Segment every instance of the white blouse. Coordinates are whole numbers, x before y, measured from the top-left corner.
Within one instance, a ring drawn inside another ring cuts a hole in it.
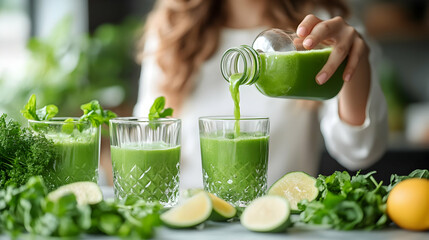
[[[323,139],[329,153],[342,165],[351,170],[356,170],[368,167],[379,159],[386,149],[388,129],[387,124],[387,110],[385,100],[378,83],[376,75],[373,71],[369,97],[366,109],[366,119],[362,126],[351,126],[341,120],[338,114],[338,99],[334,98],[323,102],[323,106],[317,110],[312,110],[302,107],[296,100],[273,98],[268,97],[259,92],[255,86],[240,86],[241,110],[242,116],[265,116],[270,118],[270,137],[268,169],[268,186],[289,171],[304,171],[313,176],[317,174],[323,146]],[[217,52],[208,60],[204,63],[196,74],[196,84],[192,92],[186,99],[178,118],[182,119],[182,144],[180,174],[180,181],[181,189],[197,187],[202,187],[202,171],[199,138],[198,118],[202,116],[233,115],[233,102],[228,89],[229,85],[223,78],[220,71],[220,61],[223,53],[226,49],[244,44],[251,45],[254,38],[264,29],[260,28],[238,30],[225,28],[221,33],[220,45]],[[140,81],[138,101],[134,109],[134,116],[147,116],[149,109],[155,98],[162,95],[157,89],[157,81],[162,78],[162,72],[152,57],[148,57],[143,60]],[[147,49],[156,49],[156,41],[148,41],[146,45]]]

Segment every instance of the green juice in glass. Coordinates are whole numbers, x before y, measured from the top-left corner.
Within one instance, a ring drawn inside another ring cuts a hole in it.
[[[205,190],[215,194],[219,197],[237,206],[245,206],[256,198],[264,195],[266,190],[269,136],[258,136],[241,132],[240,136],[236,137],[231,133],[224,137],[200,137],[203,175]]]
[[[58,154],[57,160],[52,163],[45,177],[47,185],[49,190],[53,190],[63,185],[80,181],[91,181],[97,183],[98,181],[99,153],[99,147],[100,143],[99,138],[99,132],[97,128],[90,132],[75,133],[73,136],[65,133],[48,134],[45,136],[54,142],[54,146]]]
[[[345,66],[344,61],[330,79],[321,86],[315,80],[316,76],[328,60],[331,51],[330,47],[319,50],[282,52],[262,53],[260,55],[261,62],[260,69],[260,74],[255,84],[258,90],[265,95],[272,97],[289,98],[300,98],[316,100],[322,100],[329,99],[337,95],[341,89],[343,84],[342,76]]]
[[[177,199],[179,192],[179,174],[180,146],[171,147],[164,143],[159,142],[153,143],[145,143],[144,145],[132,144],[127,144],[120,147],[115,146],[111,146],[111,154],[114,176],[115,194],[117,198],[122,199],[129,196],[133,196],[150,201],[157,201],[166,206],[171,206],[175,204],[171,199]]]

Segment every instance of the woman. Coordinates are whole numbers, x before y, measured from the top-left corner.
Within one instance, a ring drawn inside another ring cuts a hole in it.
[[[380,157],[386,148],[387,128],[386,105],[374,74],[372,74],[367,44],[356,30],[345,22],[344,17],[349,13],[346,5],[341,0],[277,0],[273,1],[245,0],[165,0],[159,2],[147,21],[140,85],[139,99],[135,107],[135,115],[145,116],[154,99],[161,95],[166,96],[168,105],[176,109],[176,117],[183,119],[181,185],[185,188],[202,186],[202,180],[198,132],[198,117],[210,115],[233,115],[233,103],[228,90],[228,85],[222,78],[219,67],[221,56],[226,49],[244,44],[250,45],[258,33],[268,28],[294,29],[302,40],[305,48],[311,49],[320,42],[333,46],[333,50],[329,60],[314,80],[320,84],[324,84],[347,56],[348,62],[343,77],[345,83],[339,95],[333,99],[320,103],[301,100],[277,99],[267,97],[258,92],[255,87],[241,86],[241,114],[246,115],[268,116],[271,122],[268,185],[289,171],[304,171],[315,176],[317,172],[322,146],[322,135],[329,153],[341,164],[352,171],[370,166]],[[338,16],[324,20],[311,14],[322,16]]]

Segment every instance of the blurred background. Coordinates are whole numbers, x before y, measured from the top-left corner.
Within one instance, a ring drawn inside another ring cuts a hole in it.
[[[121,116],[129,116],[137,99],[138,82],[140,67],[135,60],[136,50],[136,43],[140,36],[147,15],[153,7],[155,0],[0,0],[0,113],[7,113],[9,117],[25,123],[19,111],[33,92],[37,95],[38,106],[54,103],[60,108],[59,116],[81,116],[79,106],[93,99],[98,99],[105,108],[113,110]],[[373,51],[379,52],[381,57],[377,62],[375,67],[388,104],[390,133],[389,142],[389,149],[381,161],[371,168],[378,171],[380,179],[387,179],[391,173],[407,173],[416,168],[429,168],[429,0],[348,0],[353,14],[350,23],[366,29],[366,36],[375,43]],[[108,135],[103,137],[102,164],[108,184],[111,178]],[[343,170],[325,151],[322,155],[321,174],[331,174],[333,170]]]

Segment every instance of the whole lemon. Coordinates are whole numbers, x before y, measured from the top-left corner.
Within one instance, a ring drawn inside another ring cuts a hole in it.
[[[390,192],[387,201],[387,213],[391,220],[400,227],[405,229],[421,231],[429,229],[429,180],[427,179],[412,178],[403,181],[397,184]]]

